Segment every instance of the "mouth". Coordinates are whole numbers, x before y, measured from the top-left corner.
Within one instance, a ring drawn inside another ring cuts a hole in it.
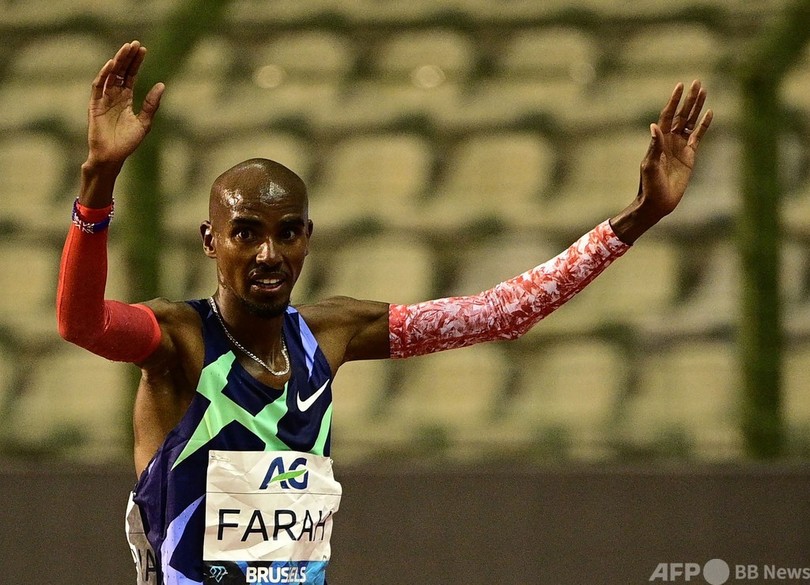
[[[255,291],[261,293],[274,293],[281,289],[287,281],[286,275],[279,273],[269,274],[255,275],[250,278],[250,288]]]

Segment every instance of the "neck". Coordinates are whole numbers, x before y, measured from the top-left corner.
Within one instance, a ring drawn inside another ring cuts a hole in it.
[[[288,358],[285,357],[286,349],[282,335],[283,315],[275,317],[260,317],[245,309],[242,302],[231,303],[223,302],[223,297],[218,294],[209,299],[209,303],[220,321],[226,335],[236,348],[268,369],[279,371],[284,369]]]
[[[281,331],[286,306],[276,308],[272,308],[248,301],[234,294],[227,288],[220,287],[213,296],[216,302],[221,314],[233,331],[238,330],[248,336],[259,337],[266,337],[268,332]]]

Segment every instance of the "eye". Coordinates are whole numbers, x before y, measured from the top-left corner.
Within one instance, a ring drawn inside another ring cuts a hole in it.
[[[285,241],[291,241],[297,239],[301,232],[301,230],[298,226],[287,226],[282,228],[279,234],[281,239]]]
[[[248,241],[252,239],[254,235],[253,229],[246,227],[241,227],[234,230],[233,237],[238,240],[243,241]]]

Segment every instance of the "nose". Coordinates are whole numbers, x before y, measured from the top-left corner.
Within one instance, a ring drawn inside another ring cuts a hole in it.
[[[271,238],[268,238],[260,244],[256,257],[257,262],[271,265],[276,264],[279,260],[278,248]]]

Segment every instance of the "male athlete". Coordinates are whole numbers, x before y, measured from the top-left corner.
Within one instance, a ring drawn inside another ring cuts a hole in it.
[[[209,219],[200,226],[204,253],[217,262],[217,289],[211,298],[177,303],[162,299],[131,305],[104,299],[107,264],[106,246],[114,184],[125,160],[137,148],[149,130],[165,87],[159,83],[150,89],[138,114],[133,109],[133,86],[147,50],[135,41],[125,44],[100,70],[92,85],[88,129],[89,155],[81,170],[81,185],[62,259],[57,300],[59,332],[66,339],[108,359],[135,363],[142,371],[134,412],[136,485],[128,508],[127,527],[140,583],[175,585],[239,583],[324,583],[333,513],[337,511],[342,490],[333,477],[329,456],[332,404],[331,383],[341,364],[353,360],[408,357],[492,340],[516,338],[583,288],[646,231],[677,206],[690,180],[698,146],[713,119],[711,109],[700,115],[707,94],[696,80],[686,93],[679,83],[651,130],[651,143],[641,166],[640,191],[628,207],[581,238],[557,257],[478,295],[429,301],[407,306],[337,297],[293,309],[290,295],[307,256],[313,224],[308,215],[306,187],[297,175],[277,162],[256,158],[238,164],[218,177],[211,188]]]

